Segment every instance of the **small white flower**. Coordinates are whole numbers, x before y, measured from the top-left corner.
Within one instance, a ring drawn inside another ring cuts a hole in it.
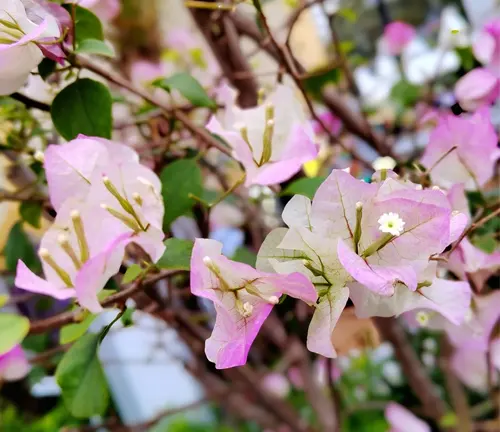
[[[372,164],[373,169],[377,171],[385,169],[386,170],[391,170],[395,168],[396,164],[396,162],[393,158],[389,156],[384,156],[386,157],[380,157],[376,159],[375,160]]]
[[[405,223],[397,213],[390,212],[382,214],[378,220],[379,225],[379,230],[385,233],[389,233],[395,236],[399,236],[404,230]]]
[[[425,327],[428,325],[430,318],[429,314],[428,313],[423,311],[419,311],[416,315],[416,320],[421,327]]]

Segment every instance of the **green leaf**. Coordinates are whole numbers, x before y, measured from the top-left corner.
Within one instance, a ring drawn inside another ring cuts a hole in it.
[[[37,272],[41,271],[41,264],[28,237],[24,231],[21,222],[17,222],[12,228],[9,234],[3,253],[6,259],[6,269],[13,273],[16,269],[18,260],[22,260],[32,271]]]
[[[444,428],[454,428],[458,423],[458,419],[455,413],[450,411],[441,418],[439,422],[439,425]]]
[[[74,139],[80,134],[91,136],[96,136],[111,139],[112,125],[112,100],[110,92],[106,86],[96,81],[85,78],[76,81],[65,88],[56,96],[52,104],[51,111],[52,119],[57,130],[68,141]]]
[[[165,212],[163,224],[165,231],[168,231],[171,223],[180,216],[191,210],[195,202],[189,195],[201,196],[203,192],[201,171],[196,162],[191,159],[185,159],[176,161],[166,166],[161,173],[160,177],[162,184],[162,194],[165,204]]]
[[[194,105],[204,107],[213,108],[217,107],[215,101],[209,97],[205,90],[195,78],[189,74],[185,73],[177,73],[168,78],[163,79],[159,79],[153,82],[153,85],[157,87],[162,88],[168,91],[177,90],[188,100]]]
[[[463,67],[465,71],[469,71],[475,67],[476,63],[475,57],[473,53],[471,45],[466,47],[456,47],[455,50],[460,58],[462,67]]]
[[[37,201],[23,201],[19,207],[19,211],[22,219],[26,222],[32,226],[37,229],[41,227],[41,223],[42,207],[41,202]]]
[[[135,280],[140,276],[143,271],[143,270],[140,265],[136,264],[132,264],[132,265],[128,267],[123,277],[122,282],[123,284],[129,283]]]
[[[56,380],[62,391],[62,395],[65,405],[72,415],[78,418],[87,418],[96,415],[103,415],[106,411],[109,401],[109,393],[105,377],[97,354],[101,335],[88,333],[78,339],[63,357],[58,366],[55,374]]]
[[[340,79],[341,73],[339,68],[327,68],[314,71],[303,81],[306,90],[316,97],[320,94],[324,87],[329,84],[336,84]]]
[[[76,6],[75,25],[75,37],[77,45],[84,40],[89,39],[104,40],[104,34],[101,22],[97,16],[89,10],[79,6]],[[72,5],[67,4],[63,6],[67,9],[70,14],[72,13]]]
[[[14,314],[6,313],[0,313],[0,355],[4,354],[12,349],[16,345],[20,343],[28,333],[30,325],[29,321],[26,317]]]
[[[55,71],[57,64],[55,61],[50,59],[46,57],[42,61],[38,66],[38,72],[40,76],[44,81]]]
[[[472,243],[477,247],[487,253],[491,254],[497,249],[498,245],[498,243],[495,238],[495,233],[490,233],[492,234],[486,234],[481,236],[477,236],[472,239]]]
[[[412,84],[404,80],[402,80],[395,84],[391,91],[391,99],[395,102],[399,104],[403,107],[410,107],[414,105],[419,100],[420,96],[420,87]]]
[[[69,324],[61,328],[59,336],[59,340],[60,344],[67,344],[74,341],[78,339],[85,334],[90,325],[94,321],[97,316],[92,314],[88,314],[82,322]]]
[[[303,195],[311,199],[315,196],[314,195],[319,187],[325,179],[325,177],[313,177],[311,178],[302,178],[295,181],[288,185],[281,193],[283,196],[299,194],[299,195]]]
[[[79,43],[77,49],[74,51],[79,54],[83,53],[86,54],[94,54],[109,57],[114,57],[115,53],[113,49],[105,42],[100,40],[94,39],[87,39]]]
[[[190,270],[190,263],[193,246],[193,241],[174,238],[170,238],[165,241],[166,250],[156,265],[160,268],[164,269],[181,270]]]
[[[257,255],[252,251],[246,247],[240,247],[238,248],[237,248],[232,258],[235,261],[241,262],[250,265],[254,267],[256,263]]]

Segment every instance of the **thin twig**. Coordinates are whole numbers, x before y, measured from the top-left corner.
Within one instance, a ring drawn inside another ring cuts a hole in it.
[[[46,104],[46,103],[35,100],[29,97],[17,92],[14,93],[9,96],[13,99],[18,101],[22,103],[28,108],[34,108],[42,111],[49,112],[50,112],[50,105]]]

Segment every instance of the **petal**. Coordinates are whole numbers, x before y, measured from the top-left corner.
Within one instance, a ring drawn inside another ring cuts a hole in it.
[[[20,260],[19,260],[17,265],[15,282],[14,282],[17,287],[34,293],[46,295],[59,300],[66,300],[75,297],[76,293],[74,289],[65,287],[62,283],[58,286],[48,282],[35,274]]]
[[[453,370],[457,376],[464,384],[473,389],[480,392],[486,391],[487,387],[487,370],[486,351],[477,351],[466,348],[462,348],[453,353],[450,363]]]
[[[316,290],[311,282],[307,277],[300,273],[296,272],[288,275],[280,275],[265,277],[265,282],[273,284],[278,292],[289,295],[294,298],[299,299],[309,304],[315,304],[318,297]]]
[[[275,272],[274,268],[270,260],[279,260],[281,261],[296,260],[304,256],[300,251],[283,249],[278,247],[287,233],[288,229],[284,228],[276,228],[268,234],[261,246],[257,255],[256,268],[261,271],[269,273]]]
[[[417,277],[413,268],[409,266],[392,267],[388,266],[370,265],[362,258],[356,254],[341,240],[338,241],[338,256],[340,261],[344,267],[351,275],[355,280],[364,285],[370,290],[378,294],[388,296],[393,295],[395,291],[395,285],[399,282],[404,283],[409,290],[415,291],[417,287]]]
[[[208,359],[216,364],[216,369],[224,369],[243,365],[246,363],[249,350],[267,316],[269,315],[272,309],[272,305],[261,301],[252,302],[253,311],[250,317],[244,318],[238,313],[234,307],[231,310],[216,303],[215,306],[217,314],[216,320],[212,334],[205,344],[205,352]]]
[[[469,72],[457,81],[455,88],[455,95],[459,103],[462,108],[470,111],[474,111],[480,106],[489,104],[495,100],[498,95],[500,87],[500,80],[491,72],[485,68],[476,68]]]
[[[431,432],[431,428],[422,420],[417,417],[407,409],[396,403],[392,402],[387,405],[385,412],[385,416],[391,427],[391,432]]]
[[[450,244],[457,240],[463,232],[468,225],[469,219],[467,215],[463,213],[452,214],[450,222],[450,237],[449,242]]]
[[[303,195],[294,195],[292,199],[288,202],[283,211],[282,216],[283,221],[288,227],[293,228],[306,228],[311,229],[311,200]]]
[[[98,301],[97,294],[102,290],[109,279],[118,272],[123,259],[126,245],[131,240],[131,235],[127,233],[120,236],[113,241],[100,253],[94,256],[85,263],[76,275],[75,282],[76,295],[80,304],[93,313],[98,313],[102,311],[102,307]]]
[[[339,318],[346,304],[349,297],[349,289],[345,287],[331,287],[326,295],[320,298],[309,327],[307,339],[307,350],[317,353],[330,358],[335,358],[337,355],[331,340],[332,333]]]
[[[8,352],[0,356],[0,379],[8,381],[16,381],[21,379],[25,377],[28,373],[30,369],[30,366],[24,353],[21,347],[18,345],[12,349]]]

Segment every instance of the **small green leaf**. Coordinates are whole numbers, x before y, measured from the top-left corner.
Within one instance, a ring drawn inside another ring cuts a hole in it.
[[[168,91],[177,90],[188,100],[194,105],[204,107],[213,108],[217,107],[215,101],[209,97],[205,90],[195,78],[189,74],[185,73],[177,73],[168,78],[163,79],[159,79],[153,82],[154,87],[162,88]]]
[[[46,57],[42,61],[38,66],[38,72],[40,76],[44,81],[55,71],[57,64],[55,61],[50,59]]]
[[[112,126],[112,100],[111,95],[107,87],[101,83],[86,78],[84,79],[79,79],[62,90],[55,98],[52,104],[51,111],[52,119],[57,130],[66,140],[71,140],[81,134],[106,138],[111,138]]]
[[[22,342],[22,341],[28,333],[30,325],[29,321],[26,317],[14,314],[6,313],[0,313],[0,355],[4,354],[12,349],[16,345]]]
[[[88,333],[78,339],[63,357],[58,366],[55,374],[56,380],[61,389],[64,402],[68,410],[74,417],[81,418],[87,418],[96,415],[102,415],[106,412],[109,402],[109,393],[104,373],[97,354],[101,335]]]
[[[19,207],[19,211],[22,219],[29,224],[35,228],[39,229],[41,227],[41,223],[42,207],[41,202],[37,201],[23,201]]]
[[[12,272],[16,270],[18,260],[22,260],[32,271],[37,272],[41,271],[41,264],[28,237],[24,231],[21,222],[17,222],[12,228],[9,234],[3,253],[6,259],[6,269]]]
[[[135,309],[133,308],[127,308],[121,317],[121,321],[124,327],[127,327],[133,325],[133,315],[135,311]]]
[[[391,91],[391,99],[403,107],[410,107],[414,105],[419,99],[420,95],[420,87],[412,84],[404,80],[402,80],[395,84]]]
[[[84,320],[78,323],[69,324],[61,328],[59,336],[59,340],[60,344],[67,344],[72,342],[78,339],[83,336],[91,324],[97,316],[90,313]]]
[[[294,195],[296,194],[303,195],[311,199],[315,196],[314,195],[319,187],[325,179],[325,177],[314,177],[310,178],[302,178],[295,181],[288,185],[285,190],[281,192],[281,195]]]
[[[162,184],[162,194],[165,204],[165,211],[163,225],[165,231],[168,231],[172,222],[190,210],[196,202],[189,196],[191,194],[200,197],[203,192],[201,171],[196,162],[191,159],[185,159],[176,161],[166,166],[161,173],[160,177]]]
[[[326,69],[320,69],[316,71],[311,72],[308,77],[304,79],[303,83],[307,91],[316,97],[320,94],[324,87],[329,84],[336,84],[339,80],[341,76],[340,68],[328,68]]]
[[[161,258],[156,264],[159,268],[177,270],[190,270],[190,263],[193,246],[193,242],[192,241],[174,238],[170,238],[165,241],[166,250]]]
[[[132,265],[128,267],[123,277],[122,282],[122,283],[126,284],[131,282],[135,280],[140,276],[143,271],[143,270],[140,265],[136,264],[132,264]]]
[[[74,51],[79,54],[83,53],[86,54],[94,54],[103,56],[108,57],[114,57],[115,53],[113,49],[105,42],[100,40],[94,39],[85,39],[79,43],[77,49]]]
[[[104,35],[103,28],[101,22],[97,16],[89,10],[79,6],[76,6],[75,24],[75,37],[77,45],[84,40],[89,39],[104,40]],[[63,6],[67,9],[70,14],[72,13],[72,5],[68,4]]]
[[[257,256],[254,252],[250,250],[246,247],[241,247],[237,248],[232,258],[235,261],[241,262],[255,267]]]

